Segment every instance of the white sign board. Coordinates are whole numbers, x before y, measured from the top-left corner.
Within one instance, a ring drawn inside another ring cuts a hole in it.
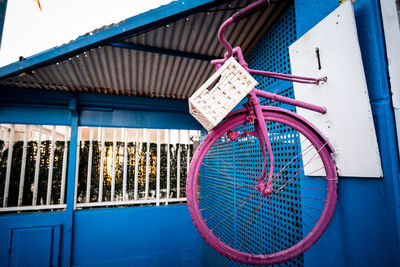
[[[327,77],[328,81],[317,85],[294,83],[295,99],[326,107],[327,114],[322,114],[297,107],[297,113],[305,118],[322,131],[336,151],[335,159],[340,176],[361,177],[383,177],[380,158],[365,77],[359,45],[353,7],[351,1],[347,1],[338,8],[293,44],[289,47],[291,66],[293,75],[312,77]],[[305,174],[318,175],[317,173],[309,174],[315,168],[310,164],[305,167]]]

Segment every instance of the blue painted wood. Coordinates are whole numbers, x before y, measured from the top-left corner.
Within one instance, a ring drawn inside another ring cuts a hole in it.
[[[161,25],[164,25],[174,20],[181,18],[201,9],[202,10],[222,2],[213,0],[179,0],[149,11],[127,19],[123,22],[107,29],[93,34],[94,35],[81,36],[74,41],[59,47],[53,48],[27,58],[20,62],[15,62],[0,69],[0,78],[6,77],[42,66],[60,61],[83,52],[89,49],[110,43],[110,42],[117,41],[131,35],[136,34]]]
[[[0,216],[0,266],[9,266],[9,262],[10,258],[9,250],[12,243],[12,237],[11,233],[13,229],[26,229],[42,227],[47,227],[51,226],[53,229],[53,236],[56,237],[52,239],[53,244],[60,244],[59,241],[65,240],[65,231],[62,231],[60,227],[66,219],[65,212],[59,211],[60,212],[42,213],[20,214],[3,215]],[[55,245],[52,252],[54,256],[57,251],[60,253],[60,248]],[[36,240],[36,242],[34,237],[33,247],[37,243],[41,243],[41,240]],[[58,241],[56,236],[58,233],[62,234],[58,237]],[[55,256],[52,260],[56,261],[57,261]],[[39,235],[38,239],[42,238]],[[24,266],[30,266],[29,264]],[[58,255],[61,257],[63,255]]]
[[[368,179],[344,178],[339,180],[338,203],[333,219],[324,235],[304,256],[305,266],[395,266],[400,265],[400,256],[398,252],[400,245],[400,215],[399,211],[400,203],[400,195],[398,157],[393,112],[390,103],[390,95],[388,83],[387,67],[379,6],[379,0],[357,0],[354,5],[358,34],[360,45],[377,135],[384,175],[384,179]],[[337,7],[339,1],[295,0],[296,24],[298,31],[298,38]],[[361,156],[357,160],[364,160]]]
[[[171,112],[188,112],[188,102],[185,100],[177,100],[157,98],[139,97],[135,97],[117,96],[111,95],[89,94],[81,93],[83,94],[77,94],[77,103],[80,109],[93,110],[101,110],[103,107],[106,111],[115,108],[129,110],[156,111]]]
[[[129,111],[114,109],[116,110],[108,111],[84,110],[80,111],[79,121],[79,125],[84,126],[90,126],[119,127],[138,128],[173,129],[201,129],[202,126],[188,113],[174,113],[160,112],[138,111]]]
[[[39,227],[37,228],[17,228],[12,230],[11,252],[10,257],[10,267],[36,266],[51,266],[52,248],[52,227]]]
[[[60,264],[60,255],[61,243],[62,239],[61,237],[62,229],[61,225],[55,225],[57,226],[52,226],[52,249],[51,266],[59,266]]]
[[[9,266],[59,266],[60,243],[61,239],[61,225],[55,225],[53,226],[46,226],[26,228],[17,228],[11,229],[11,245]]]
[[[193,225],[186,205],[171,205],[167,206],[135,207],[111,209],[97,209],[77,211],[75,217],[73,256],[73,264],[81,266],[194,266],[200,266],[200,254],[201,238]]]
[[[0,121],[3,123],[30,124],[43,125],[70,125],[71,121],[71,112],[67,109],[57,108],[46,106],[47,107],[40,106],[18,105],[0,105]]]

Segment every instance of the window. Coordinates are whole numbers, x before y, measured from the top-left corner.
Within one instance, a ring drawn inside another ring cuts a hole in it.
[[[80,139],[79,151],[77,156],[79,160],[78,165],[77,201],[76,208],[83,208],[102,206],[129,205],[158,205],[186,202],[186,177],[188,166],[194,150],[194,145],[198,143],[200,132],[188,130],[139,129],[117,128],[79,127],[78,135]]]
[[[70,139],[70,128],[65,126],[32,125],[10,124],[0,124],[0,201],[1,205],[0,212],[4,212],[30,210],[60,209],[65,208],[65,194],[67,171],[68,148]]]

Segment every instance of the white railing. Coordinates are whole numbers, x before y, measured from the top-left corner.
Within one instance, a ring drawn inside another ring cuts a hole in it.
[[[186,174],[193,151],[193,140],[199,140],[200,131],[178,130],[110,128],[79,127],[79,146],[77,167],[76,202],[76,208],[124,205],[157,205],[173,203],[181,203],[186,201],[184,186]]]
[[[86,127],[79,127],[76,154],[77,159],[75,177],[75,208],[81,208],[134,205],[166,205],[176,203],[186,202],[185,181],[186,174],[193,151],[193,140],[198,141],[200,135],[199,131],[179,130],[141,129]],[[66,208],[66,181],[68,165],[68,157],[70,137],[70,128],[65,126],[21,125],[13,124],[0,124],[0,212],[11,212],[57,210]]]
[[[33,210],[62,209],[66,207],[65,202],[65,187],[69,133],[69,127],[61,126],[22,125],[6,124],[0,124],[0,141],[1,145],[0,156],[0,191],[2,188],[2,207],[0,207],[0,212],[7,212]]]

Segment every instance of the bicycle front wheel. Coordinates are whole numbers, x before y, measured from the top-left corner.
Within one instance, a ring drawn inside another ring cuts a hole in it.
[[[190,166],[187,183],[187,200],[190,213],[196,228],[209,245],[226,257],[245,264],[266,265],[286,261],[303,253],[317,241],[327,227],[335,209],[337,194],[337,178],[334,163],[327,143],[307,125],[297,119],[283,113],[271,111],[263,111],[275,161],[273,180],[274,192],[267,196],[257,189],[257,185],[264,175],[262,174],[263,158],[258,137],[253,132],[255,126],[247,122],[247,114],[239,114],[225,121],[208,134],[196,151]],[[267,167],[264,172],[268,173],[269,169],[267,157]]]

